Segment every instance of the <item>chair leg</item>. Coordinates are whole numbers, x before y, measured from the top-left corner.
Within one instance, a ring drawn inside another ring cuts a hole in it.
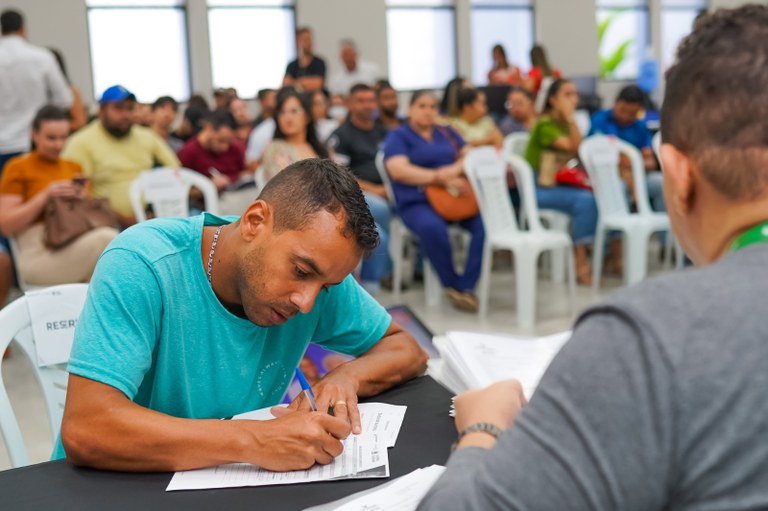
[[[569,247],[561,250],[565,251],[566,257],[567,278],[567,282],[569,290],[569,311],[572,315],[575,310],[576,286],[576,282],[575,259],[572,247]]]
[[[593,255],[593,289],[598,290],[599,289],[602,272],[603,257],[606,231],[604,227],[598,222],[594,243],[592,257]]]
[[[425,257],[423,264],[424,270],[424,280],[426,300],[427,305],[431,307],[435,307],[439,305],[441,301],[442,287],[438,276],[434,269]]]
[[[393,299],[398,303],[401,297],[403,274],[403,259],[404,255],[403,250],[404,232],[399,224],[393,223],[391,226],[391,235],[389,247],[393,268]]]
[[[487,316],[489,300],[490,286],[490,279],[492,267],[493,255],[493,250],[489,242],[486,240],[485,246],[483,252],[480,280],[478,288],[479,308],[479,317],[484,318]]]
[[[518,325],[522,328],[533,328],[535,321],[536,299],[536,287],[537,279],[536,262],[538,253],[530,250],[520,250],[514,252],[515,262],[516,295],[517,305]]]
[[[629,286],[639,282],[644,278],[647,272],[648,233],[642,230],[629,230],[625,232],[624,241],[625,245],[624,249],[625,285]]]
[[[563,249],[552,249],[549,254],[551,267],[551,274],[552,282],[559,284],[565,282],[565,260],[567,256]]]

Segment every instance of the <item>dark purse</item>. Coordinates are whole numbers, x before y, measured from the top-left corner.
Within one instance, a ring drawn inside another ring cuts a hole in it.
[[[117,223],[117,219],[110,207],[107,199],[72,197],[51,197],[45,206],[44,231],[44,243],[50,248],[54,249],[62,247],[89,231],[98,227],[114,227]]]

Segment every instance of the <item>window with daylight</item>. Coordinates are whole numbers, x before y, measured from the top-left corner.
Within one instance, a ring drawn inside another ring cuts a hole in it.
[[[277,88],[281,86],[287,64],[296,57],[295,34],[295,13],[293,0],[208,0],[208,11],[210,46],[213,84],[215,88],[235,87],[241,97],[255,97],[259,89]]]
[[[424,88],[441,88],[457,75],[456,26],[454,5],[452,0],[387,0],[387,30],[389,61],[389,77],[392,84],[397,90],[412,90]]]
[[[600,70],[600,77],[604,79],[626,80],[637,78],[641,60],[645,57],[650,45],[649,28],[649,17],[647,0],[597,0],[598,41]]]
[[[524,76],[530,68],[529,52],[535,41],[534,28],[534,13],[532,0],[471,0],[471,20],[472,82],[476,85],[484,85],[488,83],[488,73],[493,67],[492,48],[499,43],[504,48],[508,63],[518,67]]]
[[[140,102],[152,102],[161,96],[168,95],[180,101],[188,100],[190,93],[190,80],[185,0],[86,0],[94,93],[97,99],[106,88],[118,83],[132,91]]]
[[[704,0],[662,0],[661,9],[661,34],[662,56],[662,69],[665,70],[673,64],[678,46],[682,39],[688,35],[692,30],[694,22],[699,13],[706,10],[708,1]]]

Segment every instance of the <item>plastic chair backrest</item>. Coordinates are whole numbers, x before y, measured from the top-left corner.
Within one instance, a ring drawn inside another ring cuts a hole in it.
[[[536,111],[542,113],[546,105],[546,97],[550,88],[552,84],[555,80],[555,78],[551,76],[547,76],[542,78],[542,79],[535,103]]]
[[[510,197],[506,176],[506,162],[493,147],[486,146],[473,149],[466,154],[464,161],[464,168],[475,192],[486,233],[491,237],[505,234],[516,233],[520,230],[516,220]]]
[[[525,153],[530,139],[530,134],[526,132],[515,132],[505,137],[503,144],[503,151],[505,155],[513,154],[521,157],[525,157]]]
[[[579,156],[588,173],[593,189],[599,212],[601,216],[630,215],[626,197],[619,174],[619,146],[615,137],[611,138],[601,135],[595,135],[582,140],[579,149]]]
[[[37,380],[42,390],[48,414],[49,425],[54,440],[59,432],[65,403],[68,378],[65,364],[43,367],[37,366],[37,356],[28,305],[26,296],[22,296],[0,311],[0,353],[4,352],[13,339],[20,350],[13,351],[24,353],[33,369]],[[0,426],[13,468],[29,464],[21,432],[9,399],[2,376],[2,367],[0,363]],[[73,286],[87,286],[87,284],[66,284],[49,288],[53,290]]]
[[[376,155],[375,160],[375,165],[387,193],[389,202],[393,207],[395,204],[395,197],[392,186],[392,183],[384,162],[384,155],[383,151],[379,151]]]
[[[522,157],[515,154],[506,153],[506,159],[511,167],[516,179],[518,192],[520,196],[522,212],[528,226],[529,231],[533,232],[545,230],[541,223],[535,191],[534,173],[528,162]]]
[[[654,214],[648,196],[646,174],[642,154],[636,147],[629,143],[620,139],[614,139],[618,145],[620,153],[624,155],[629,159],[631,164],[634,188],[635,203],[639,214],[646,215]]]
[[[659,131],[654,134],[652,141],[652,147],[656,157],[661,166],[660,148],[662,143],[661,136],[661,132]]]
[[[183,168],[175,168],[163,167],[144,172],[132,183],[129,193],[131,202],[137,221],[141,222],[146,220],[144,208],[144,202],[151,204],[156,217],[189,217],[189,192],[191,187],[198,188],[203,194],[206,211],[218,215],[218,192],[216,187],[210,179],[195,171]]]

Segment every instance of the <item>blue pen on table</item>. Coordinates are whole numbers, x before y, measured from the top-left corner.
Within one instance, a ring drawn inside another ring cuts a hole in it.
[[[317,407],[314,394],[310,385],[305,377],[299,368],[296,368],[296,376],[299,382],[302,389],[302,393],[308,401],[312,411],[317,411]]]

